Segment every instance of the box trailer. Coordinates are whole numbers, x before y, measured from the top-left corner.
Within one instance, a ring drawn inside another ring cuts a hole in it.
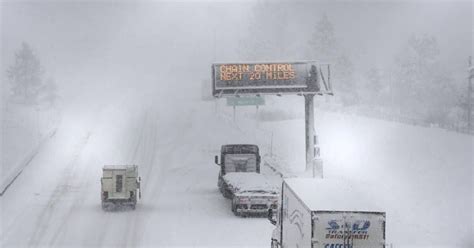
[[[318,248],[378,248],[385,247],[385,213],[372,204],[376,199],[367,198],[368,192],[361,192],[347,182],[335,180],[323,179],[295,178],[283,180],[279,211],[275,214],[269,209],[269,219],[276,227],[272,235],[271,246],[289,248],[297,247]]]
[[[103,167],[103,174],[101,180],[101,196],[102,208],[105,210],[118,206],[129,206],[134,210],[138,200],[141,197],[140,184],[141,179],[138,175],[138,166],[134,165],[107,165]]]

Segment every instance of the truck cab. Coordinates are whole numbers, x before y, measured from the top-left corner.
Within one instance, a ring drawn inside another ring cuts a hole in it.
[[[134,165],[107,165],[103,167],[103,174],[101,178],[101,197],[102,209],[106,210],[114,208],[118,206],[129,206],[134,210],[137,203],[137,201],[141,196],[140,183],[141,179],[138,175],[138,166]]]
[[[220,168],[218,179],[218,185],[219,189],[223,196],[230,199],[232,195],[228,187],[224,182],[223,178],[227,173],[236,172],[247,172],[260,173],[260,164],[261,158],[259,153],[259,149],[257,145],[249,144],[229,144],[221,146],[220,163],[219,161],[219,157],[215,155],[215,162]]]

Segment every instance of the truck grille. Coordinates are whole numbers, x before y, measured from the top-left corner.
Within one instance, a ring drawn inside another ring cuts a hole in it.
[[[248,209],[248,206],[245,204],[237,204],[236,207],[238,209]]]
[[[252,206],[251,204],[251,209],[257,210],[266,209],[269,207],[265,204],[253,204]]]

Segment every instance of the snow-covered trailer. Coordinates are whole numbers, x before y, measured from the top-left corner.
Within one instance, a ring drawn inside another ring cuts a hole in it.
[[[253,172],[232,172],[223,176],[223,183],[225,188],[229,191],[230,197],[232,200],[232,210],[234,214],[238,216],[257,215],[261,215],[265,216],[268,212],[269,209],[277,210],[279,195],[279,187],[267,176]]]
[[[288,248],[292,247],[323,248],[376,248],[385,247],[385,213],[373,206],[372,202],[377,199],[367,199],[367,192],[359,192],[347,182],[325,179],[293,178],[295,179],[285,179],[282,186],[280,210],[275,215],[269,214],[270,221],[277,226],[272,234],[271,246]]]
[[[140,183],[141,179],[138,175],[138,166],[134,165],[107,165],[103,167],[103,175],[101,179],[101,196],[102,208],[105,209],[109,207],[120,205],[126,205],[131,206],[134,210],[138,199],[141,195],[140,188]]]

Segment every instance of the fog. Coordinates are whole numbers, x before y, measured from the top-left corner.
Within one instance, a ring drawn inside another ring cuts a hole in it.
[[[30,44],[39,57],[47,74],[56,79],[63,99],[67,100],[78,94],[117,95],[122,89],[133,89],[140,92],[148,88],[162,92],[166,89],[176,94],[193,94],[193,88],[202,80],[210,78],[210,64],[214,61],[241,61],[248,57],[243,43],[262,37],[279,37],[283,46],[258,58],[259,61],[278,60],[320,59],[307,55],[307,45],[315,24],[324,13],[333,24],[336,37],[341,45],[353,59],[356,70],[365,70],[371,67],[390,68],[397,54],[411,34],[429,34],[434,36],[439,43],[440,55],[444,67],[458,78],[465,78],[466,59],[472,52],[472,3],[467,1],[399,1],[321,2],[302,1],[290,2],[215,1],[182,1],[178,2],[158,1],[146,2],[116,1],[66,1],[3,1],[1,7],[1,52],[2,74],[11,63],[22,41]],[[257,24],[263,27],[257,34],[250,32]]]
[[[81,93],[90,94],[97,90],[106,95],[115,95],[127,88],[145,92],[151,88],[158,91],[172,90],[174,94],[189,94],[191,90],[184,90],[210,76],[210,64],[214,58],[214,33],[221,33],[217,39],[230,48],[219,50],[219,58],[235,59],[235,48],[244,24],[239,20],[247,15],[249,7],[234,3],[177,3],[155,2],[129,3],[95,2],[82,2],[18,3],[8,2],[2,5],[2,61],[4,68],[13,61],[14,52],[22,41],[26,41],[33,46],[43,63],[43,67],[56,78],[64,95],[64,99],[69,99],[69,94],[77,94],[77,88]],[[228,25],[233,32],[220,32],[215,30],[223,30]]]
[[[242,1],[237,0],[129,1],[62,1],[0,1],[0,76],[1,80],[0,175],[0,246],[89,247],[147,246],[160,247],[264,247],[269,245],[274,226],[262,218],[234,218],[228,201],[220,196],[215,179],[220,170],[213,163],[221,145],[233,143],[258,144],[262,157],[262,171],[275,178],[280,187],[283,177],[308,177],[308,158],[305,153],[303,96],[264,96],[261,106],[232,107],[227,100],[211,97],[211,65],[216,62],[269,61],[288,62],[314,60],[331,64],[331,79],[334,95],[315,95],[315,129],[324,169],[324,178],[341,179],[368,192],[370,202],[382,206],[387,215],[387,237],[383,242],[399,247],[473,247],[472,227],[465,223],[474,218],[472,193],[473,135],[472,114],[474,95],[468,84],[469,59],[474,49],[474,3],[468,0],[450,1]],[[138,202],[136,210],[110,213],[102,211],[105,192],[100,178],[103,164],[137,164],[143,181],[143,198]]]

